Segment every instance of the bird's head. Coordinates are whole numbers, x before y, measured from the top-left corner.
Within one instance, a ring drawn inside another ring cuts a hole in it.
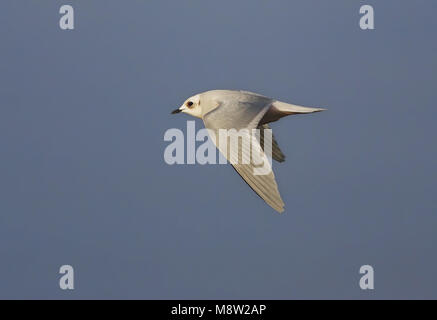
[[[181,112],[186,113],[195,117],[201,118],[202,116],[202,110],[201,106],[200,95],[198,94],[187,99],[182,105],[182,106],[172,112],[172,114],[180,113]]]

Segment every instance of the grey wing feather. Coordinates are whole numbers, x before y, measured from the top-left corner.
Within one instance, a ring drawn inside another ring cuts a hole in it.
[[[285,156],[282,151],[281,151],[277,142],[273,134],[272,136],[272,158],[277,161],[280,162],[284,162],[285,160]],[[259,142],[264,151],[264,130],[266,129],[270,129],[269,125],[265,124],[258,127],[260,130],[260,138]]]
[[[266,174],[253,174],[257,166],[253,163],[253,159],[250,155],[251,149],[261,152],[261,147],[256,139],[251,139],[250,148],[244,147],[244,143],[238,146],[238,159],[242,159],[246,154],[250,160],[250,163],[245,164],[240,161],[232,161],[231,151],[222,147],[218,142],[218,129],[240,129],[245,128],[250,129],[257,128],[261,119],[270,107],[270,100],[262,97],[258,105],[255,105],[252,110],[246,110],[250,107],[247,101],[238,101],[222,102],[220,106],[205,116],[204,119],[205,126],[212,131],[216,135],[212,139],[222,154],[230,161],[234,168],[250,187],[268,204],[274,209],[280,212],[284,212],[284,203],[281,198],[273,171],[271,169],[271,165],[268,161],[264,153],[262,152],[265,160],[264,164],[270,166],[270,171]],[[238,117],[244,116],[244,120]],[[229,142],[227,147],[229,148]]]
[[[276,185],[275,177],[272,170],[268,175],[253,175],[253,166],[249,165],[241,164],[234,164],[233,167],[258,196],[259,196],[269,205],[274,209],[280,213],[284,212],[284,203],[279,193],[277,183]]]

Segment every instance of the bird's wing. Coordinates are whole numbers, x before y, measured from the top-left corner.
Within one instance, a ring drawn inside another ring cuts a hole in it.
[[[260,145],[259,140],[252,136],[252,130],[257,128],[261,119],[271,106],[271,100],[262,97],[254,103],[252,102],[235,100],[221,101],[219,107],[203,117],[206,129],[209,129],[213,141],[221,152],[250,187],[268,204],[274,209],[279,212],[284,212],[284,202],[282,201],[271,165]],[[228,136],[225,144],[220,135],[220,129],[224,129],[228,130],[233,129],[240,130],[232,133],[232,130],[227,132]],[[231,143],[232,135],[237,134],[242,140],[237,143]],[[245,163],[244,159],[249,159]]]

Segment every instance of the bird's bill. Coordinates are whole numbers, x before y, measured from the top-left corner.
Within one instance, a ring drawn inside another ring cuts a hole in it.
[[[186,109],[185,105],[183,105],[177,109],[172,111],[171,114],[176,114],[181,112],[185,109]]]
[[[183,111],[179,108],[174,110],[170,113],[172,114],[176,114],[181,112]]]

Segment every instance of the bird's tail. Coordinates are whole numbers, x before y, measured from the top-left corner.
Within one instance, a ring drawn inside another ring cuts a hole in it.
[[[272,105],[276,108],[277,111],[287,114],[302,114],[318,112],[326,110],[327,109],[321,108],[315,108],[299,106],[279,101],[275,101]]]

